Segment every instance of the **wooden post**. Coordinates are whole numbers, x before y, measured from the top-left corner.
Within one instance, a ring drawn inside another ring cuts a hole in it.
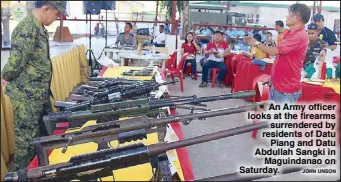
[[[229,1],[227,1],[227,11],[230,11],[231,2]]]
[[[177,1],[175,0],[176,1],[172,1],[172,13],[171,22],[175,22],[176,20],[175,21],[176,15],[177,5]],[[177,34],[176,29],[177,31],[177,24],[172,24],[171,33],[172,35],[176,35]]]
[[[318,13],[321,14],[322,10],[322,2],[321,0],[318,8]]]
[[[159,1],[156,1],[156,10],[155,21],[157,21],[158,13]]]

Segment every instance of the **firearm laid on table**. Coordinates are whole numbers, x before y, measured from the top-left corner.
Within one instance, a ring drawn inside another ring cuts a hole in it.
[[[85,127],[80,131],[69,133],[35,138],[34,142],[40,166],[48,165],[48,150],[52,149],[63,148],[62,153],[66,153],[67,147],[90,142],[94,142],[98,144],[98,150],[107,149],[109,141],[117,140],[120,144],[141,139],[146,139],[148,133],[154,133],[158,131],[157,129],[152,129],[152,128],[161,126],[161,127],[171,123],[180,122],[186,123],[189,121],[197,119],[205,119],[207,118],[233,114],[260,109],[266,108],[268,102],[259,102],[237,107],[227,108],[205,112],[186,114],[188,115],[170,116],[165,118],[151,119],[144,116],[125,120],[114,121]]]
[[[145,70],[129,70],[122,73],[122,75],[127,76],[151,76],[153,72],[153,70],[143,69]]]
[[[75,94],[83,94],[86,92],[84,91],[102,92],[113,87],[125,86],[137,84],[142,84],[157,83],[154,81],[121,81],[108,80],[101,82],[97,83],[89,82],[92,84],[88,85],[81,85],[75,92]]]
[[[171,107],[188,104],[199,104],[203,102],[208,102],[220,100],[237,99],[251,97],[255,95],[255,91],[241,91],[243,92],[228,93],[230,94],[196,98],[195,96],[176,99],[166,99],[150,101],[149,99],[143,99],[127,101],[120,102],[114,103],[100,104],[96,105],[87,104],[86,107],[90,107],[90,110],[86,111],[81,111],[75,112],[69,111],[65,111],[53,113],[43,117],[44,124],[50,136],[56,127],[56,124],[62,122],[69,122],[69,127],[71,128],[80,127],[88,121],[91,120],[97,120],[97,123],[101,123],[116,120],[120,117],[131,117],[144,115],[148,113],[154,115],[159,113],[159,108],[167,107]],[[74,107],[82,107],[82,104],[78,104]]]
[[[120,86],[107,89],[105,91],[101,92],[95,92],[89,91],[85,92],[90,96],[76,95],[71,95],[70,99],[76,101],[78,101],[83,102],[77,106],[74,106],[82,109],[87,108],[91,105],[112,102],[118,102],[123,100],[130,99],[138,98],[146,96],[148,97],[152,91],[157,89],[161,86],[166,85],[177,82],[177,80],[173,81],[161,83],[138,84],[126,86]],[[66,104],[59,101],[59,105],[57,105],[57,109],[64,106],[68,106],[67,102]]]
[[[152,161],[160,161],[159,156],[170,150],[176,149],[202,143],[229,137],[269,127],[268,126],[268,122],[259,122],[259,123],[242,126],[213,133],[169,143],[161,143],[149,145],[147,146],[142,143],[112,149],[108,149],[78,156],[72,157],[68,162],[39,167],[32,169],[24,169],[17,172],[11,172],[6,175],[5,181],[68,181],[77,179],[80,180],[96,180],[99,178],[111,176],[113,175],[113,170],[115,170],[147,163],[151,163],[154,168]]]
[[[85,90],[94,91],[96,91],[119,86],[137,84],[141,84],[156,83],[155,76],[156,76],[156,72],[150,80],[147,80],[131,79],[123,78],[107,78],[91,77],[89,82],[87,83],[90,85],[82,85],[77,91],[76,89],[76,94],[83,94]],[[92,81],[92,80],[96,80],[97,81]]]

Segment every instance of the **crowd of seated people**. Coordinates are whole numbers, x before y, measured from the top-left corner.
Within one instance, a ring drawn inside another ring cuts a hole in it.
[[[186,34],[185,41],[181,47],[181,54],[182,56],[186,55],[186,59],[183,71],[185,73],[188,64],[191,64],[191,75],[192,79],[197,79],[197,69],[196,54],[202,51],[203,57],[200,61],[202,68],[202,81],[199,87],[206,87],[210,79],[212,68],[218,68],[217,85],[219,87],[224,87],[223,81],[227,69],[223,59],[230,53],[230,50],[236,51],[245,56],[253,59],[254,65],[256,61],[261,61],[265,58],[271,58],[271,55],[265,53],[256,46],[250,46],[249,40],[253,38],[266,46],[275,47],[281,42],[290,31],[284,28],[284,22],[278,19],[274,24],[277,35],[275,39],[272,32],[263,30],[249,30],[247,33],[244,29],[228,28],[225,34],[218,28],[217,31],[212,31],[212,27],[201,27],[198,32],[191,31]],[[335,43],[336,39],[335,36],[328,28],[324,27],[324,17],[319,14],[313,16],[311,25],[310,23],[307,31],[309,38],[309,44],[303,66],[304,76],[309,78],[315,76],[319,69],[318,69],[317,65],[321,66],[322,60],[329,63],[331,58],[328,55],[337,48]],[[123,45],[136,45],[136,41],[131,33],[129,33],[132,28],[131,24],[127,22],[124,32],[119,35],[115,43]],[[154,37],[152,43],[156,45],[161,44],[165,45],[165,26],[160,24],[159,29],[160,34]],[[334,77],[335,69],[338,70],[340,66],[340,62],[336,67],[331,68],[330,63],[328,66],[327,77]],[[208,36],[211,39],[198,39],[196,35]],[[234,40],[233,45],[228,41],[233,38]]]

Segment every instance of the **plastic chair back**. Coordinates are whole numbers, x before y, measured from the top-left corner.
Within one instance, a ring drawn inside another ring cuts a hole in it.
[[[169,59],[166,61],[165,66],[166,69],[173,69],[177,66],[175,65],[176,63],[176,59],[177,51],[174,51],[171,55]]]

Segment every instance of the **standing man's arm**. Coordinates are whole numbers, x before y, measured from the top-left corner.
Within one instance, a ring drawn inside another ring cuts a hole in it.
[[[10,82],[11,81],[17,77],[24,69],[26,65],[28,60],[30,59],[30,55],[34,50],[36,39],[37,33],[34,29],[33,31],[27,30],[22,31],[18,30],[17,33],[13,34],[12,37],[12,49],[10,53],[10,56],[7,63],[2,71],[2,79],[3,79]]]
[[[280,54],[283,55],[285,55],[297,49],[300,45],[300,40],[298,36],[292,36],[280,41],[282,42],[275,47],[270,47],[263,45],[265,44],[260,43],[257,45],[255,45],[257,41],[256,39],[252,38],[250,40],[248,45],[255,46],[261,50],[263,52],[272,56],[276,56]]]
[[[330,36],[328,36],[328,40],[327,41],[329,46],[327,47],[332,50],[332,51],[336,49],[337,47],[336,43],[335,43],[337,40],[334,32],[331,32]]]

